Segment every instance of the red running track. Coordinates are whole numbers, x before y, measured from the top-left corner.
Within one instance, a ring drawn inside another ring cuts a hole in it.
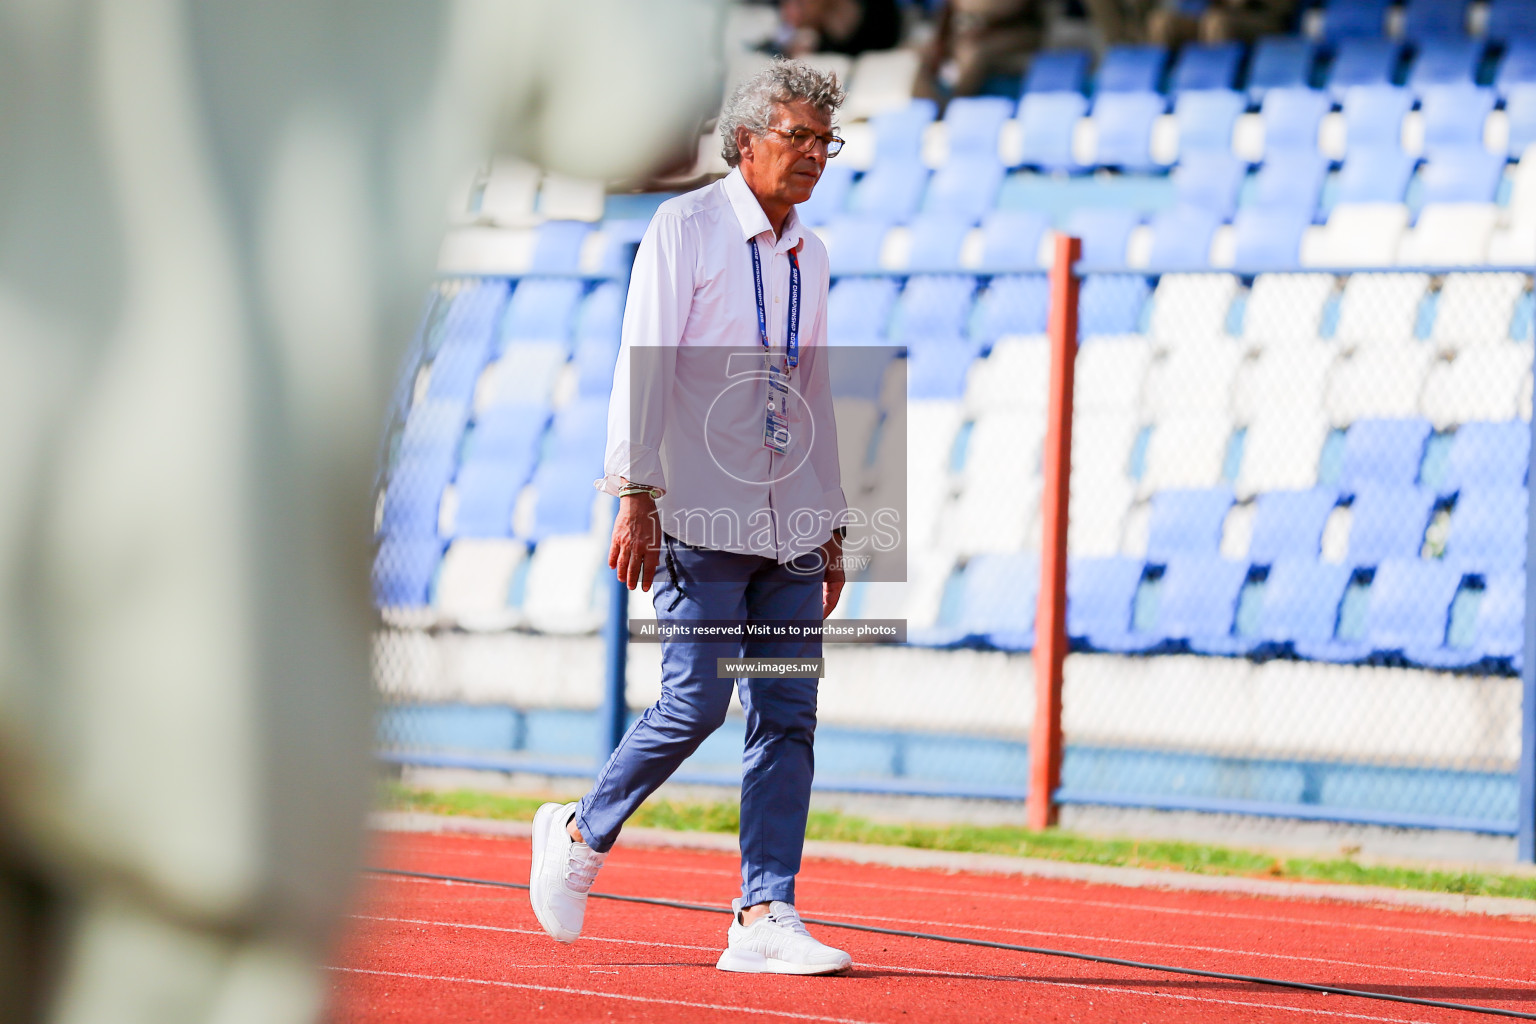
[[[851,952],[855,967],[847,977],[807,978],[734,975],[713,969],[729,923],[725,915],[593,900],[582,940],[565,947],[544,936],[522,891],[372,875],[332,973],[330,1021],[827,1021],[831,1022],[1154,1021],[1326,1022],[1496,1020],[1484,1015],[1155,973],[1044,956],[821,928],[818,937]],[[1134,889],[1050,879],[990,876],[807,860],[797,896],[804,915],[1193,967],[1536,1012],[1536,924],[1526,921],[1238,895]],[[619,846],[598,878],[598,891],[725,905],[740,880],[735,855],[693,850],[627,848]],[[527,840],[432,834],[381,835],[375,864],[408,870],[519,882],[528,880]]]

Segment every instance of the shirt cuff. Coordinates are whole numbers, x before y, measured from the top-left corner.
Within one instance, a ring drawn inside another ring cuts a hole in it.
[[[627,484],[635,484],[649,487],[664,493],[666,488],[659,456],[653,448],[625,442],[618,445],[605,461],[605,476],[593,482],[595,488],[605,493],[617,496],[621,488]]]

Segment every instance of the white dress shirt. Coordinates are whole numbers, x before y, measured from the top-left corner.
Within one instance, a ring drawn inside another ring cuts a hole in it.
[[[596,486],[616,494],[623,479],[662,490],[658,505],[664,530],[681,541],[710,549],[755,554],[785,562],[824,543],[848,506],[841,486],[826,350],[829,267],[825,245],[791,212],[777,240],[767,217],[738,170],[707,186],[662,203],[641,240],[631,276],[609,414],[605,475]],[[760,250],[768,336],[774,365],[782,365],[787,338],[791,250],[796,247],[801,279],[798,365],[792,372],[787,414],[791,440],[784,455],[763,445],[768,389],[758,323],[750,242],[755,239]]]

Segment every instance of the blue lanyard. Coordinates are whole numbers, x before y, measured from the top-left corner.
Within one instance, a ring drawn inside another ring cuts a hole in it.
[[[786,348],[786,368],[791,370],[798,366],[798,334],[800,310],[800,273],[796,253],[791,249],[788,253],[790,272],[788,324]],[[760,337],[766,359],[771,349],[768,333],[760,252],[755,239],[749,241],[751,249],[758,322]]]

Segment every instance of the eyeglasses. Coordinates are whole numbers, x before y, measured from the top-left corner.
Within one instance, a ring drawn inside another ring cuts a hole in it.
[[[793,148],[802,153],[811,153],[817,143],[824,143],[828,159],[835,157],[843,147],[845,140],[834,135],[821,136],[805,128],[785,129],[767,125],[767,130],[786,137]]]

